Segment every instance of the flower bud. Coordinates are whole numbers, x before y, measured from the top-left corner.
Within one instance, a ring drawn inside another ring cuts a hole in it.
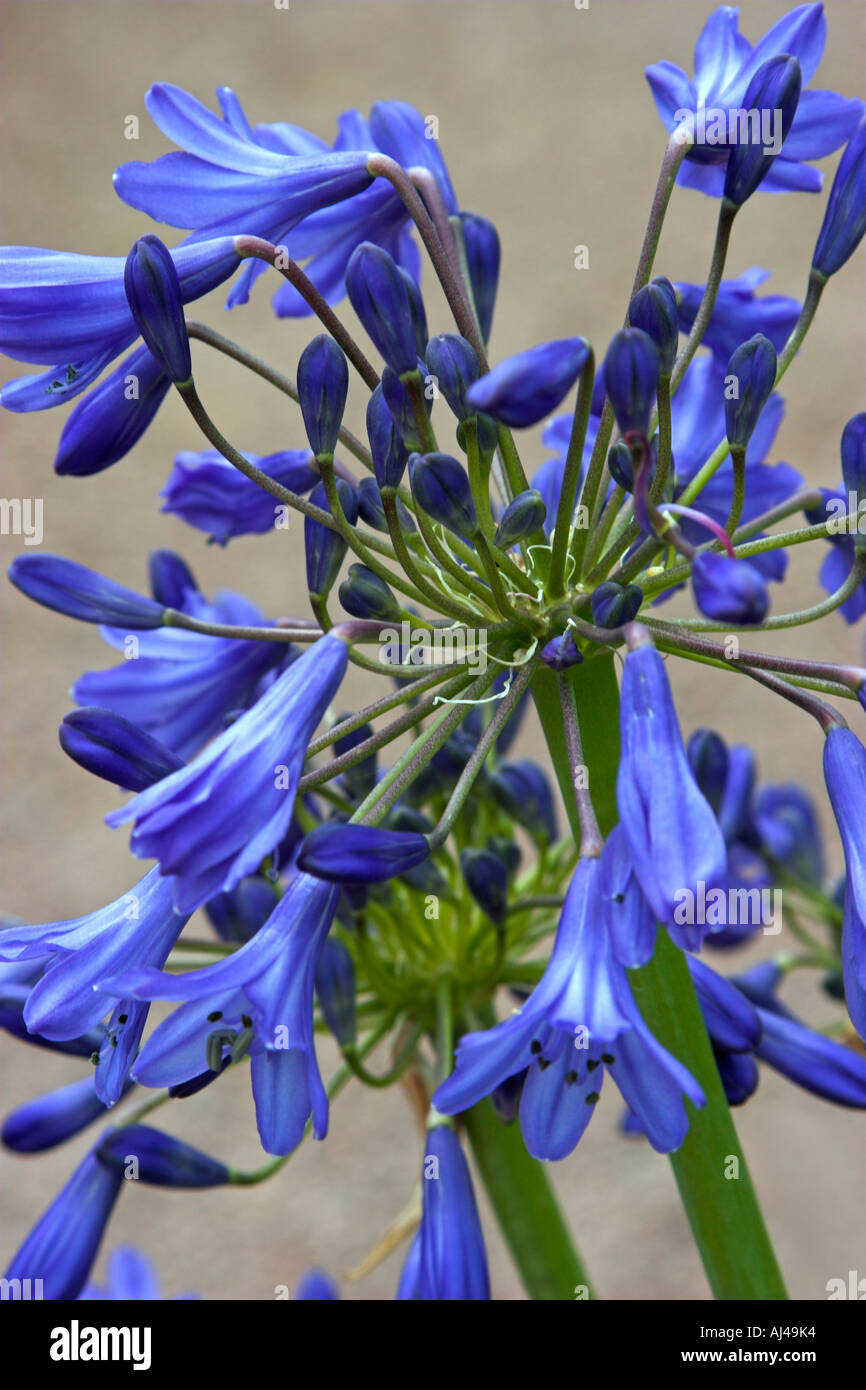
[[[305,516],[304,529],[307,587],[312,596],[325,597],[330,591],[337,577],[347,550],[347,544],[339,533],[310,518]],[[350,484],[342,479],[338,479],[336,485],[342,508],[350,524],[354,525],[357,520],[357,494]],[[310,501],[323,510],[331,512],[323,483],[318,483],[310,495]]]
[[[710,619],[732,623],[757,624],[763,621],[769,608],[769,595],[764,577],[756,567],[743,560],[712,552],[702,552],[695,557],[692,568],[692,584],[695,601],[700,611]]]
[[[812,261],[813,269],[826,277],[833,275],[843,266],[856,249],[866,232],[866,118],[864,118],[846,147],[837,169]]]
[[[330,822],[313,828],[302,843],[297,864],[303,872],[334,883],[363,884],[382,882],[403,873],[426,860],[431,852],[426,835],[391,831],[363,825]]]
[[[351,304],[366,331],[387,364],[398,374],[414,371],[418,356],[414,320],[405,278],[391,255],[382,248],[370,242],[363,242],[353,252],[346,269],[346,287]]]
[[[643,602],[643,591],[634,583],[623,587],[612,580],[599,585],[592,593],[590,601],[594,620],[597,625],[604,628],[614,628],[623,626],[636,618]]]
[[[492,456],[498,444],[498,427],[495,421],[489,416],[482,413],[474,417],[475,427],[479,451],[482,457]],[[456,432],[456,438],[459,446],[463,452],[468,453],[466,422],[460,420]]]
[[[458,334],[442,334],[434,337],[428,342],[425,358],[429,373],[436,378],[437,387],[454,414],[461,421],[475,414],[466,401],[466,391],[480,377],[480,368],[474,347]]]
[[[366,410],[366,424],[376,480],[380,487],[389,486],[398,487],[407,463],[408,453],[395,419],[384,397],[383,389],[380,384],[372,393]]]
[[[362,478],[358,486],[358,510],[360,519],[373,529],[384,533],[388,533],[388,525],[381,494],[380,487],[375,478],[367,476]],[[397,496],[395,500],[397,516],[400,528],[405,533],[413,533],[416,529],[411,513]]]
[[[575,644],[573,633],[569,628],[563,633],[551,639],[541,651],[541,660],[550,668],[558,672],[563,671],[574,665],[582,663],[584,658],[582,654]]]
[[[143,339],[162,371],[176,384],[188,382],[192,376],[190,349],[183,311],[183,300],[179,278],[170,251],[158,237],[148,233],[134,243],[127,258],[124,271],[124,290],[135,323]]]
[[[488,849],[464,849],[459,856],[463,875],[472,896],[488,917],[498,926],[504,922],[507,911],[507,869],[502,859]]]
[[[65,717],[58,730],[60,745],[70,758],[88,771],[128,791],[141,791],[184,766],[183,759],[125,718],[110,710],[91,707],[71,711]]]
[[[428,342],[428,333],[426,312],[419,284],[413,275],[403,268],[399,267],[400,274],[403,279],[406,288],[410,311],[417,357],[424,359]]]
[[[2,1126],[2,1143],[9,1150],[19,1153],[43,1152],[66,1141],[106,1114],[106,1106],[96,1093],[92,1075],[26,1102],[8,1115]],[[130,1090],[133,1083],[127,1082],[124,1095]]]
[[[470,213],[460,213],[460,219],[462,224],[471,288],[482,338],[485,343],[489,340],[498,285],[501,255],[499,236],[493,223],[481,216]]]
[[[638,328],[627,328],[619,331],[611,340],[603,366],[605,387],[612,406],[617,424],[622,434],[633,431],[646,435],[660,375],[660,358],[655,344],[646,332]]]
[[[391,589],[382,578],[362,564],[356,563],[350,566],[348,578],[341,583],[338,593],[341,606],[354,617],[365,619],[380,619],[384,621],[399,619],[401,615],[400,605]]]
[[[149,584],[152,596],[157,603],[173,609],[182,609],[187,593],[198,593],[198,585],[187,563],[176,553],[167,549],[158,549],[151,552],[148,558],[148,572]]]
[[[657,277],[638,291],[629,305],[629,326],[643,330],[653,341],[658,351],[661,376],[670,376],[676,359],[679,334],[678,310],[676,293],[671,282],[664,277]]]
[[[102,1167],[124,1176],[128,1174],[145,1183],[163,1187],[193,1189],[224,1185],[230,1181],[229,1170],[224,1164],[180,1140],[146,1125],[133,1124],[115,1128],[99,1145],[95,1153]]]
[[[420,449],[423,444],[415,419],[409,394],[406,385],[401,378],[390,366],[386,366],[382,374],[381,385],[384,400],[395,422],[400,439],[408,449]],[[428,387],[423,392],[425,408],[428,418],[432,412],[433,394]],[[422,380],[427,375],[425,363],[419,360],[415,366]]]
[[[410,485],[416,505],[431,519],[464,538],[471,538],[477,530],[477,517],[467,474],[461,464],[451,456],[439,452],[426,455],[414,455],[409,462]]]
[[[482,411],[511,428],[524,428],[539,422],[559,405],[585,366],[590,349],[588,341],[579,337],[548,342],[509,357],[473,384],[466,393],[467,403],[473,411]]]
[[[718,816],[724,794],[728,771],[728,750],[720,736],[711,730],[699,729],[692,734],[686,746],[686,754],[700,790]]]
[[[316,967],[315,980],[316,994],[327,1024],[342,1049],[356,1041],[356,1011],[355,1007],[356,977],[354,962],[351,953],[340,938],[331,934],[326,939]]]
[[[843,480],[848,497],[848,509],[853,510],[850,503],[852,497],[856,498],[858,513],[866,500],[866,412],[862,412],[848,421],[843,431],[841,439],[841,455]],[[866,545],[866,536],[861,535],[858,527],[853,529],[852,537],[855,549],[863,549]]]
[[[761,414],[773,390],[777,369],[777,355],[771,340],[760,334],[756,334],[737,348],[728,363],[725,397],[725,414],[727,439],[732,449],[738,448],[745,449],[758,423]],[[729,397],[729,386],[736,385],[736,396]]]
[[[547,512],[545,503],[540,493],[532,488],[516,496],[504,511],[496,529],[494,540],[497,546],[507,549],[543,526]]]
[[[205,906],[205,911],[212,925],[222,940],[229,942],[244,942],[250,939],[264,924],[273,911],[277,901],[274,885],[261,875],[255,874],[242,879],[236,888],[225,891],[210,899]]]
[[[487,848],[501,859],[509,876],[515,874],[519,868],[522,858],[522,854],[519,844],[514,840],[501,835],[492,835],[488,837]]]
[[[509,815],[519,824],[523,826],[538,844],[548,844],[555,840],[557,835],[556,817],[551,789],[543,771],[529,760],[501,763],[491,777],[491,786],[495,799],[499,800]]]
[[[758,130],[749,129],[749,138],[734,144],[729,154],[724,183],[724,199],[736,207],[741,206],[757,189],[767,174],[788,134],[798,107],[802,84],[802,72],[798,59],[785,53],[769,59],[758,68],[751,80],[741,103],[741,110],[759,115]],[[768,150],[765,144],[763,115],[766,111],[770,114],[775,125],[776,113],[781,113],[781,138],[775,150]]]
[[[83,621],[128,629],[150,629],[162,626],[164,611],[162,605],[132,591],[73,561],[49,554],[26,554],[16,557],[9,568],[8,577],[17,588],[33,600],[53,610]]]
[[[301,355],[297,370],[297,390],[308,441],[314,456],[332,456],[337,444],[348,392],[348,366],[344,353],[330,336],[323,334],[313,339]]]

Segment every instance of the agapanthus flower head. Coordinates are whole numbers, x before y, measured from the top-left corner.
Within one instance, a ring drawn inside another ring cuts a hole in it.
[[[640,328],[621,329],[611,340],[603,365],[604,382],[617,424],[623,435],[632,432],[647,435],[650,416],[656,395],[661,365],[658,350],[652,338]]]
[[[728,203],[738,208],[754,193],[767,176],[791,128],[800,98],[802,83],[802,72],[798,58],[782,53],[763,62],[751,78],[743,98],[743,108],[759,117],[758,125],[762,124],[765,116],[770,116],[774,123],[778,120],[781,129],[774,131],[773,144],[767,144],[763,130],[750,129],[748,140],[743,140],[741,135],[731,147],[725,172],[723,195]]]
[[[76,1299],[86,1283],[105,1230],[124,1182],[123,1172],[103,1167],[94,1152],[90,1152],[79,1165],[13,1256],[5,1272],[6,1279],[41,1280],[43,1298],[59,1301]]]
[[[656,277],[641,289],[630,301],[628,316],[630,326],[643,330],[654,341],[659,355],[660,369],[662,376],[669,376],[673,368],[676,356],[679,333],[677,297],[673,285],[666,277]]]
[[[179,909],[190,912],[216,893],[234,887],[277,847],[291,823],[296,789],[310,737],[344,675],[349,648],[339,635],[325,634],[279,676],[252,707],[220,734],[194,762],[141,793],[106,819],[113,828],[134,820],[131,848],[138,856],[158,859],[164,874],[172,880]],[[231,806],[231,816],[226,821],[225,806]]]
[[[745,624],[757,624],[763,621],[769,609],[769,596],[765,578],[757,568],[745,560],[711,552],[703,552],[695,556],[692,565],[692,586],[696,605],[705,616],[714,620]]]
[[[222,546],[235,536],[267,533],[284,523],[286,508],[212,448],[201,451],[182,451],[175,456],[172,471],[159,495],[164,501],[161,511],[177,516],[188,525],[206,533],[211,540]],[[319,480],[310,450],[281,451],[263,456],[244,451],[246,459],[276,482],[298,494],[309,493]]]
[[[327,334],[319,334],[304,349],[298,364],[296,377],[298,396],[308,440],[314,456],[332,456],[337,444],[348,392],[349,379],[347,361],[341,348]]]
[[[756,334],[737,348],[727,366],[726,380],[725,415],[727,439],[731,447],[745,449],[756,428],[761,414],[774,388],[777,369],[777,356],[773,344],[764,335]]]
[[[131,313],[139,332],[165,375],[174,383],[181,386],[192,378],[190,346],[183,313],[183,301],[180,280],[169,250],[158,237],[148,233],[134,243],[127,258],[124,270],[124,288]]]
[[[397,1300],[434,1301],[486,1301],[491,1297],[486,1252],[469,1169],[454,1130],[447,1124],[428,1128],[422,1171],[422,1220],[405,1263],[397,1295]]]
[[[524,428],[538,423],[559,405],[585,366],[590,350],[588,342],[582,338],[570,338],[545,343],[507,358],[473,384],[466,393],[467,403],[472,410],[483,412],[511,428]]]
[[[844,152],[837,169],[812,261],[813,269],[826,277],[837,273],[855,251],[866,232],[866,117],[854,132]]]

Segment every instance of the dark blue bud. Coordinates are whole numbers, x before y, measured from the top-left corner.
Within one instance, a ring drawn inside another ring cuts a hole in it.
[[[380,487],[388,486],[397,487],[404,473],[408,457],[408,453],[394,417],[384,397],[382,386],[378,385],[372,393],[366,410],[366,425],[376,480]]]
[[[506,866],[500,857],[487,849],[464,849],[459,856],[464,879],[472,896],[488,917],[498,926],[506,920],[508,877]]]
[[[705,729],[699,729],[692,734],[687,743],[686,752],[699,789],[718,816],[724,796],[728,772],[728,751],[723,739],[715,732]]]
[[[354,617],[365,619],[380,619],[384,621],[400,619],[401,613],[400,605],[387,583],[378,575],[360,563],[350,565],[348,577],[341,583],[338,593],[341,606]]]
[[[301,846],[297,865],[304,872],[332,882],[352,884],[364,884],[381,882],[405,872],[428,858],[431,850],[427,838],[422,834],[404,833],[355,824],[328,823],[316,827],[307,835]]]
[[[347,769],[340,776],[341,785],[353,800],[360,802],[372,791],[377,779],[377,760],[375,751],[360,762]],[[349,752],[374,734],[371,725],[365,724],[336,740],[334,747],[334,756],[340,756]],[[340,718],[335,727],[339,727]],[[344,714],[341,718],[349,718]]]
[[[679,333],[678,309],[675,291],[671,282],[664,277],[657,277],[637,293],[631,301],[628,314],[630,326],[644,331],[653,341],[658,351],[661,376],[670,376],[676,359]]]
[[[151,595],[156,602],[169,608],[182,609],[188,593],[198,593],[198,585],[188,565],[182,557],[169,549],[158,549],[151,552],[148,558],[148,576]]]
[[[431,519],[464,538],[471,538],[477,530],[477,518],[468,477],[462,465],[451,456],[440,453],[433,453],[423,456],[414,454],[409,463],[410,487],[417,506]]]
[[[640,328],[621,329],[611,340],[603,366],[604,381],[617,424],[622,434],[634,431],[646,435],[656,394],[661,365],[658,350],[649,335]]]
[[[236,888],[218,894],[209,900],[205,907],[208,918],[221,939],[228,942],[245,942],[255,935],[272,913],[278,900],[274,885],[261,875],[252,875],[242,879]]]
[[[622,626],[634,620],[642,606],[644,595],[640,587],[634,584],[623,586],[613,581],[606,581],[592,592],[590,601],[594,620],[597,625],[604,628],[614,628]]]
[[[574,665],[582,663],[584,658],[574,641],[573,632],[567,628],[565,632],[551,639],[542,650],[541,659],[547,666],[556,671],[563,671]]]
[[[474,417],[476,434],[479,451],[482,457],[492,456],[498,444],[498,427],[495,421],[489,415],[478,414]],[[456,435],[457,441],[463,452],[468,453],[466,422],[462,421],[457,426]]]
[[[354,250],[346,268],[346,287],[351,304],[366,331],[387,364],[398,374],[415,371],[418,355],[414,322],[405,277],[389,253],[370,242],[363,242]]]
[[[473,411],[482,411],[511,428],[524,428],[539,422],[560,404],[585,366],[590,349],[589,342],[579,337],[548,342],[509,357],[473,384],[467,392],[467,403]]]
[[[503,861],[509,877],[516,873],[520,865],[522,858],[521,848],[515,840],[499,835],[492,835],[488,837],[487,848]]]
[[[769,171],[789,131],[798,107],[802,85],[802,72],[798,59],[785,53],[771,58],[759,67],[750,81],[739,108],[747,114],[748,136],[733,144],[728,159],[724,184],[724,198],[736,207],[741,206],[758,188]],[[771,113],[772,135],[776,148],[771,149],[766,139],[768,133],[764,128],[763,113]],[[781,131],[776,130],[776,113],[781,113]]]
[[[150,629],[162,626],[164,609],[161,605],[70,560],[49,554],[27,554],[16,557],[10,566],[8,576],[11,582],[31,599],[53,610],[84,621],[129,629]]]
[[[866,118],[864,118],[846,147],[837,169],[812,261],[813,269],[828,277],[837,272],[853,254],[866,232]]]
[[[324,597],[329,593],[337,577],[347,550],[347,544],[339,533],[310,518],[305,516],[304,529],[307,587],[311,595]],[[343,511],[350,524],[356,524],[358,512],[357,494],[352,486],[343,479],[338,479],[336,485]],[[323,483],[318,483],[310,495],[310,501],[330,514],[330,508]]]
[[[467,340],[456,334],[444,334],[433,337],[428,343],[425,358],[428,371],[435,379],[437,388],[457,418],[462,421],[476,414],[466,402],[466,390],[480,377],[480,368],[475,350]]]
[[[148,233],[134,243],[127,258],[124,271],[124,290],[135,323],[143,339],[162,371],[176,384],[188,382],[192,375],[190,349],[183,310],[183,300],[179,277],[169,250],[158,237]]]
[[[857,515],[866,498],[866,412],[862,412],[848,421],[842,433],[841,446],[842,475],[847,494],[848,510],[855,510],[851,505],[852,495],[856,500]],[[859,526],[853,530],[852,537],[855,549],[863,549],[866,545],[866,536],[860,535]]]
[[[363,477],[358,486],[358,508],[359,518],[372,529],[385,533],[389,530],[379,485],[374,477]],[[398,521],[401,530],[409,535],[416,530],[412,515],[397,496],[395,502]]]
[[[327,1024],[342,1049],[356,1041],[356,976],[353,958],[343,941],[331,933],[326,940],[317,964],[315,978],[316,994]]]
[[[620,438],[608,451],[607,460],[608,468],[614,481],[627,492],[631,493],[634,486],[634,463],[630,447]]]
[[[344,353],[330,336],[323,334],[313,339],[301,355],[297,370],[297,390],[308,441],[314,455],[332,456],[337,444],[348,393],[348,366]]]
[[[128,791],[141,791],[185,766],[183,759],[125,718],[112,711],[95,707],[86,707],[66,714],[58,730],[60,744],[70,758],[88,771]]]
[[[499,235],[493,223],[481,216],[470,213],[460,213],[460,220],[462,224],[471,289],[482,338],[486,344],[490,336],[499,278],[501,252]]]
[[[399,437],[407,449],[420,449],[423,443],[414,415],[410,398],[406,385],[401,378],[390,366],[386,366],[382,372],[381,387],[384,400],[395,422]],[[425,408],[428,418],[431,414],[434,396],[431,383],[426,383],[423,393]],[[420,359],[415,365],[422,379],[427,377],[426,365]],[[380,485],[385,486],[380,478]]]
[[[501,764],[491,776],[491,784],[494,797],[500,800],[506,811],[517,823],[523,826],[539,844],[550,844],[557,836],[556,817],[551,789],[544,772],[528,759]]]
[[[774,387],[777,369],[777,353],[771,341],[761,334],[757,334],[737,348],[729,360],[725,388],[725,414],[727,439],[732,448],[746,448]],[[736,389],[736,396],[729,396],[732,386]]]
[[[420,287],[414,276],[403,268],[398,267],[406,288],[413,329],[416,353],[417,358],[424,358],[428,341],[428,333],[426,312]]]
[[[546,505],[540,493],[532,488],[517,495],[504,511],[496,529],[494,540],[497,546],[507,549],[543,526],[547,512]]]
[[[759,570],[747,561],[711,552],[703,552],[695,556],[692,567],[692,587],[696,605],[704,616],[717,621],[746,624],[757,624],[763,621],[769,609],[769,596],[766,580]]]
[[[15,1152],[24,1153],[42,1152],[57,1146],[80,1132],[96,1120],[106,1115],[106,1106],[96,1094],[92,1075],[29,1101],[10,1113],[4,1122],[0,1136],[5,1147]],[[127,1094],[133,1083],[127,1081],[123,1094]]]
[[[714,1047],[714,1055],[727,1102],[731,1106],[737,1106],[746,1102],[756,1090],[759,1083],[760,1073],[755,1057],[750,1053],[733,1053]]]
[[[149,1184],[163,1187],[193,1189],[224,1185],[229,1182],[230,1172],[224,1164],[180,1140],[146,1125],[132,1124],[115,1129],[98,1145],[96,1155],[100,1163],[109,1170]]]

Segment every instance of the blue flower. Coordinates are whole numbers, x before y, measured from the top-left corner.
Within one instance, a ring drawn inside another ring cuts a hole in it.
[[[82,621],[100,624],[123,624],[134,631],[160,628],[164,620],[164,607],[152,599],[144,597],[65,557],[33,553],[17,556],[10,566],[8,574],[11,583],[33,600],[53,610]]]
[[[183,760],[139,728],[111,711],[92,707],[86,707],[66,715],[59,728],[59,740],[65,752],[80,766],[126,790],[139,791],[168,775],[183,765]]]
[[[13,927],[0,934],[0,959],[15,961],[50,956],[45,972],[29,992],[23,1016],[29,1030],[51,1039],[72,1039],[95,1027],[107,1012],[106,1001],[95,989],[105,979],[128,967],[162,966],[188,919],[175,910],[170,883],[154,868],[132,890],[105,907],[79,918],[34,926]],[[96,1091],[105,1104],[114,1104],[122,1093],[143,1032],[149,1009],[125,998],[116,1006],[100,1048],[96,1074]]]
[[[136,1123],[123,1125],[109,1131],[96,1148],[97,1157],[106,1167],[114,1167],[125,1177],[131,1160],[135,1161],[135,1179],[147,1184],[169,1188],[199,1189],[228,1184],[230,1177],[229,1169],[222,1162],[176,1138],[146,1125]]]
[[[126,202],[159,220],[206,235],[224,231],[258,235],[281,244],[292,230],[291,253],[323,296],[332,304],[344,296],[346,266],[357,245],[369,240],[386,250],[417,280],[421,261],[411,235],[412,224],[400,197],[386,180],[372,180],[366,166],[370,153],[384,152],[406,168],[423,167],[433,175],[449,214],[457,214],[457,202],[442,158],[421,114],[404,102],[379,102],[372,107],[369,122],[355,109],[341,115],[333,147],[306,131],[283,122],[250,127],[234,93],[225,87],[217,90],[223,120],[173,84],[154,84],[145,98],[149,112],[159,128],[185,152],[168,154],[150,164],[135,162],[120,166],[114,177],[116,191]],[[312,310],[288,282],[274,294],[273,305],[279,316],[305,316]],[[264,262],[249,262],[229,297],[229,308],[247,301],[252,284],[265,269]]]
[[[217,893],[234,887],[277,847],[291,824],[294,800],[309,740],[344,675],[348,659],[348,645],[338,636],[327,634],[299,657],[236,722],[222,732],[194,762],[135,796],[125,807],[105,818],[112,828],[134,820],[131,848],[138,857],[157,858],[165,875],[172,878],[179,910],[191,912]]]
[[[764,621],[769,608],[769,597],[765,579],[760,570],[747,561],[711,552],[702,552],[695,556],[692,567],[692,583],[695,602],[702,614],[714,620],[738,624],[758,624]]]
[[[841,949],[846,1002],[853,1023],[861,1037],[866,1037],[866,837],[863,814],[866,803],[866,749],[847,727],[833,726],[826,735],[824,750],[824,772],[827,788],[843,846],[847,871]]]
[[[465,400],[472,410],[484,412],[511,428],[524,428],[540,421],[559,405],[583,369],[590,349],[584,338],[570,338],[545,343],[509,357],[468,387]]]
[[[102,638],[125,656],[116,667],[84,673],[72,688],[72,697],[81,706],[98,706],[120,715],[182,758],[193,756],[209,739],[223,730],[228,716],[254,699],[262,681],[280,661],[292,658],[295,648],[287,654],[285,644],[213,636],[167,627],[132,637],[123,627],[101,627]],[[195,589],[186,591],[179,606],[183,612],[201,621],[233,625],[264,625],[260,611],[245,597],[224,590],[211,603]]]
[[[155,1265],[144,1253],[130,1246],[118,1246],[112,1252],[108,1261],[106,1284],[88,1283],[78,1296],[79,1301],[161,1301],[161,1285]],[[199,1295],[192,1293],[177,1295],[179,1299],[190,1300],[197,1299]]]
[[[599,1097],[604,1071],[608,1069],[631,1109],[641,1117],[654,1148],[665,1153],[680,1146],[689,1128],[683,1093],[697,1106],[705,1104],[703,1094],[691,1075],[654,1038],[641,1017],[630,990],[624,967],[615,959],[604,919],[601,867],[598,860],[581,859],[569,887],[550,961],[542,979],[520,1011],[487,1032],[465,1034],[457,1048],[455,1072],[437,1089],[432,1102],[441,1113],[457,1113],[477,1102],[508,1078],[529,1069],[520,1104],[521,1127],[529,1152],[539,1159],[562,1158],[573,1150],[585,1129]]]
[[[400,1301],[485,1301],[490,1299],[489,1275],[483,1236],[468,1167],[456,1135],[450,1126],[440,1124],[428,1129],[422,1172],[422,1220],[406,1260],[397,1295]]]
[[[124,1182],[123,1173],[105,1168],[92,1151],[87,1155],[18,1249],[5,1272],[5,1279],[43,1280],[42,1296],[49,1300],[63,1301],[76,1299],[85,1285],[116,1201]]]
[[[743,108],[748,86],[762,64],[779,55],[791,55],[800,61],[804,87],[790,132],[761,186],[763,191],[820,191],[823,176],[808,163],[830,154],[851,137],[864,111],[863,103],[826,91],[805,89],[819,66],[826,39],[826,23],[822,3],[802,4],[780,19],[753,47],[738,31],[738,9],[725,5],[712,12],[696,42],[693,80],[677,66],[664,60],[645,69],[660,118],[671,133],[682,124],[697,137],[681,167],[677,181],[715,197],[722,197],[730,145],[725,138],[714,144],[713,114]],[[702,140],[702,122],[707,126]]]
[[[314,1137],[324,1138],[328,1122],[328,1102],[316,1062],[313,1025],[314,984],[318,960],[335,915],[338,891],[333,885],[297,873],[260,931],[233,955],[213,965],[180,975],[126,968],[115,980],[104,980],[101,989],[116,995],[129,993],[133,998],[181,1001],[182,1005],[148,1038],[134,1069],[134,1078],[148,1087],[179,1086],[209,1072],[218,1074],[228,1056],[250,1052],[252,1085],[261,1142],[268,1153],[289,1154],[299,1143],[312,1112]]]
[[[161,511],[178,516],[189,525],[208,534],[211,540],[223,546],[234,536],[266,533],[274,529],[285,508],[237,469],[215,450],[182,451],[175,456],[173,469],[159,495],[165,500]],[[319,476],[309,450],[287,450],[264,456],[245,452],[245,457],[275,481],[292,491],[301,494],[308,493],[316,484]]]
[[[21,361],[52,364],[44,372],[7,382],[0,399],[6,408],[19,412],[50,408],[76,396],[95,383],[105,367],[132,344],[139,333],[124,292],[124,259],[82,255],[13,245],[0,252],[0,350]],[[89,474],[109,466],[129,451],[152,419],[171,383],[148,347],[139,347],[80,403],[65,424],[54,466],[59,473]],[[180,298],[185,305],[209,292],[235,272],[240,262],[233,238],[223,237],[193,243],[183,243],[170,253],[178,277]]]
[[[702,340],[702,347],[710,349],[723,368],[732,355],[745,340],[759,332],[769,339],[778,352],[782,350],[799,317],[800,305],[796,299],[782,295],[765,295],[760,297],[754,292],[769,278],[770,272],[758,267],[750,267],[739,276],[721,281],[709,324]],[[679,281],[676,285],[680,331],[687,334],[691,329],[705,291],[704,285]]]
[[[620,718],[622,749],[617,781],[617,797],[621,824],[640,886],[660,922],[670,923],[683,892],[695,892],[700,882],[708,889],[724,884],[726,869],[725,843],[712,809],[697,786],[684,749],[664,663],[648,639],[640,641],[627,653],[622,683]]]

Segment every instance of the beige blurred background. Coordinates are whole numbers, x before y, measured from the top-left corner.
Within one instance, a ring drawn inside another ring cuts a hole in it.
[[[663,146],[662,130],[642,74],[646,64],[666,57],[692,72],[692,44],[714,5],[707,0],[592,0],[585,11],[564,0],[296,0],[286,11],[267,0],[5,0],[0,9],[2,240],[119,256],[151,224],[112,195],[111,172],[121,161],[153,158],[168,147],[145,113],[143,94],[153,80],[176,82],[210,104],[217,85],[233,86],[252,121],[289,120],[331,139],[338,111],[400,97],[439,119],[441,145],[462,205],[494,219],[503,241],[503,272],[492,345],[493,359],[550,337],[584,333],[600,352],[621,319]],[[411,1194],[419,1164],[419,1139],[401,1092],[363,1092],[353,1084],[334,1105],[328,1142],[305,1145],[272,1183],[256,1189],[184,1196],[150,1189],[124,1193],[105,1243],[134,1242],[157,1260],[169,1293],[192,1287],[209,1299],[267,1299],[315,1262],[340,1276],[360,1262]],[[126,890],[140,874],[121,834],[101,824],[118,795],[63,757],[55,733],[79,673],[112,663],[95,630],[33,607],[3,583],[3,908],[35,923],[87,912]],[[204,590],[240,588],[270,613],[304,612],[302,528],[217,549],[156,508],[175,451],[202,447],[180,404],[170,398],[134,454],[93,479],[57,479],[50,466],[65,410],[3,418],[3,495],[44,498],[45,546],[140,588],[148,549],[174,545],[190,560]],[[828,1279],[864,1267],[863,1117],[812,1099],[766,1071],[757,1097],[735,1117],[793,1297],[821,1299]],[[610,1085],[578,1151],[551,1174],[601,1297],[671,1300],[708,1297],[666,1160],[616,1134],[619,1098]],[[840,427],[864,405],[863,250],[829,288],[805,349],[784,383],[791,404],[774,453],[818,483],[837,484]],[[812,722],[736,676],[669,663],[684,731],[702,724],[757,745],[764,780],[800,779],[822,800],[820,734]],[[769,290],[801,296],[824,202],[817,196],[757,196],[741,216],[733,237],[729,274],[755,264],[774,269]],[[196,359],[202,393],[225,433],[240,447],[261,453],[304,444],[291,404],[199,348]],[[163,1117],[175,1132],[243,1167],[260,1162],[244,1071]],[[0,1256],[3,1265],[86,1148],[87,1137],[34,1160],[0,1156]],[[226,318],[218,292],[201,315],[290,373],[313,329],[308,321],[275,321],[261,281],[252,305]],[[703,280],[717,204],[685,189],[675,196],[655,268],[675,279]],[[828,0],[829,39],[818,85],[863,97],[866,12],[860,0]],[[79,1064],[0,1039],[3,1111],[80,1074]],[[780,649],[859,663],[861,635],[834,617],[818,628],[779,637]],[[801,548],[777,607],[796,608],[816,599],[819,554]],[[524,1297],[492,1220],[487,1222],[495,1299]],[[402,1256],[395,1256],[344,1296],[369,1300],[393,1298]],[[752,42],[789,7],[781,0],[746,0],[740,26]],[[814,990],[789,993],[815,1023],[832,1016]],[[451,326],[425,271],[431,332]],[[369,688],[355,674],[339,698],[346,708]],[[521,445],[531,468],[544,456],[534,435]],[[590,270],[573,269],[575,245],[589,246]],[[3,537],[4,567],[22,547],[21,538]],[[540,732],[531,724],[520,746],[540,752]],[[128,115],[140,117],[140,140],[123,138]],[[353,393],[351,423],[360,428],[364,395]]]

